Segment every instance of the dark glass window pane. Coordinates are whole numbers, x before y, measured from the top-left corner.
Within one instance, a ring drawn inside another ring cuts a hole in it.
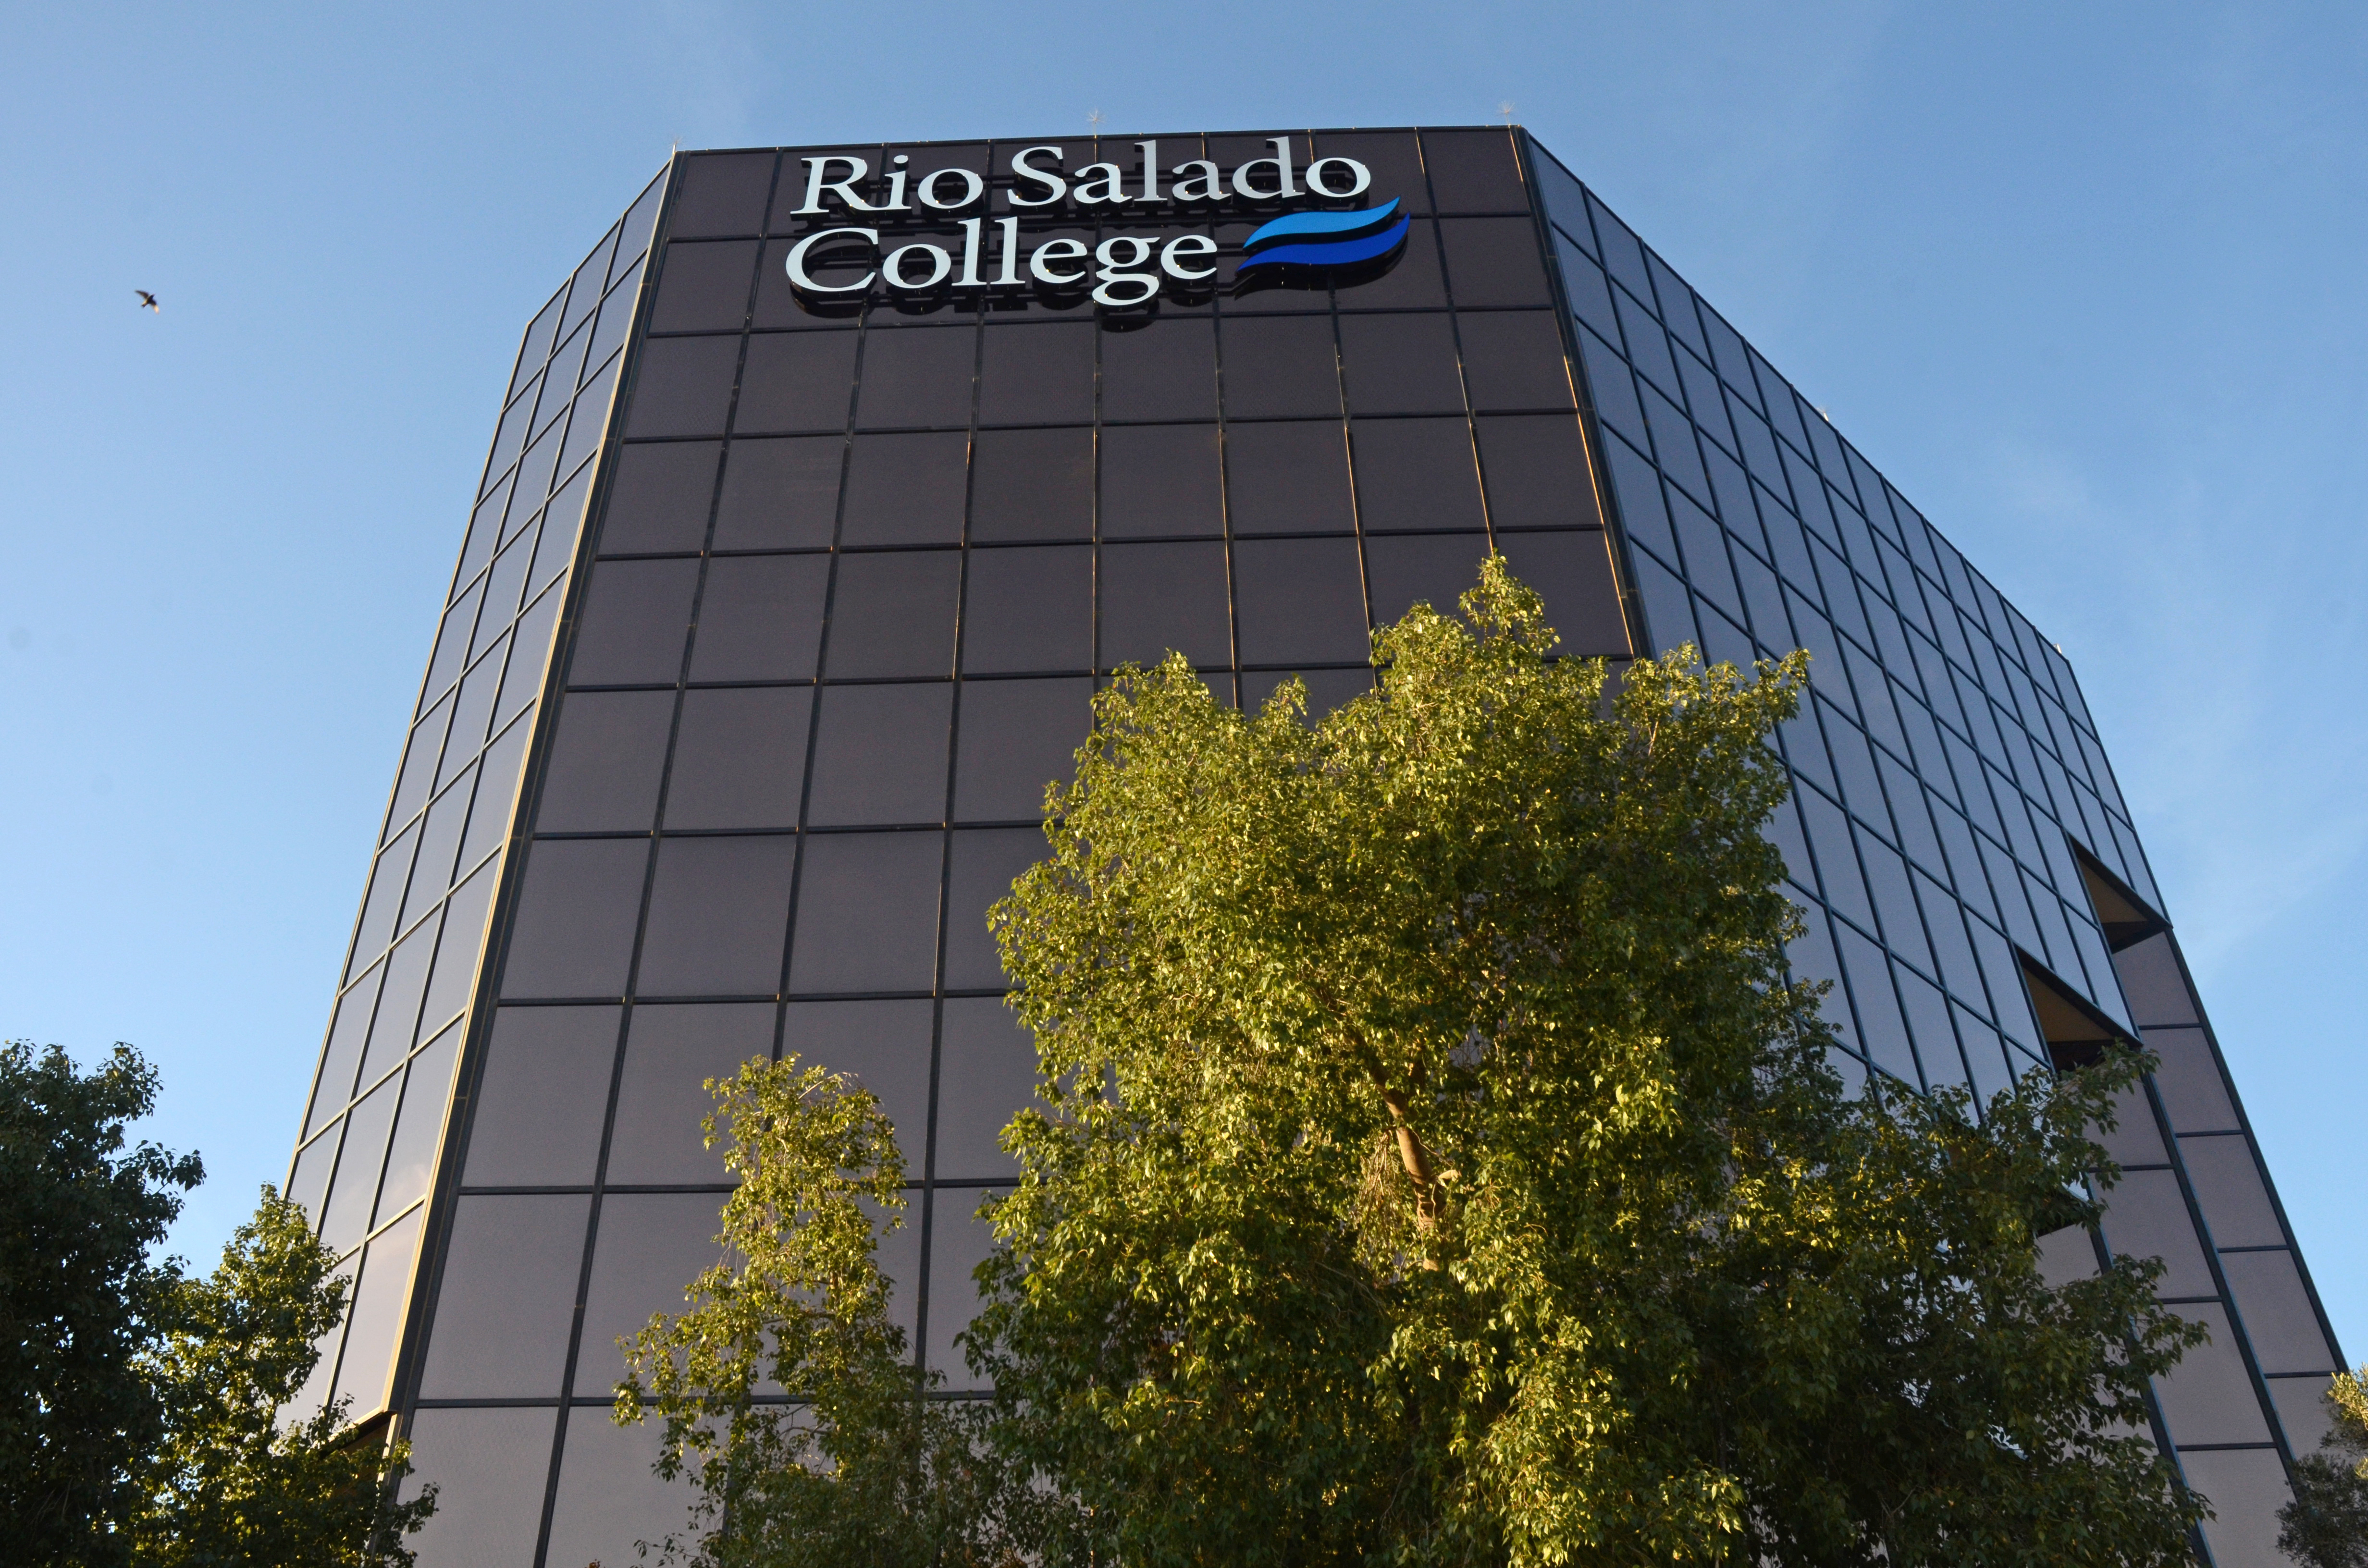
[[[1911,1025],[1927,1089],[1933,1092],[1965,1085],[1969,1080],[1950,1020],[1947,1004],[1941,992],[1918,975],[1896,967],[1895,973]]]
[[[474,757],[484,741],[504,671],[502,649],[497,645],[464,677],[454,699],[452,722],[436,778],[436,788],[441,790]]]
[[[1081,427],[982,432],[977,437],[971,530],[973,540],[1087,539],[1091,534],[1093,445],[1091,430]]]
[[[1228,319],[1224,334],[1224,405],[1228,418],[1242,419],[1337,415],[1340,410],[1338,380],[1331,323],[1326,317],[1279,317],[1268,319]]]
[[[521,615],[512,640],[513,655],[507,662],[495,711],[494,729],[498,732],[509,726],[511,721],[540,695],[549,676],[554,627],[564,596],[558,587],[545,590]]]
[[[1476,408],[1567,408],[1573,405],[1570,377],[1559,329],[1551,312],[1465,314],[1457,319],[1472,403]]]
[[[1090,681],[1081,679],[1042,681],[969,681],[962,685],[955,795],[955,818],[967,821],[1037,820],[1042,815],[1045,785],[1055,778],[1066,783],[1074,772],[1074,754],[1090,730]]]
[[[573,1386],[575,1397],[608,1395],[628,1369],[617,1340],[638,1333],[656,1312],[678,1313],[686,1309],[686,1290],[693,1279],[723,1257],[717,1241],[724,1194],[712,1193],[611,1194],[603,1199],[585,1303],[582,1335]]]
[[[1686,643],[1698,643],[1691,600],[1679,580],[1650,554],[1639,551],[1635,558],[1640,596],[1644,605],[1648,642],[1656,651],[1668,651]]]
[[[1491,523],[1497,529],[1599,526],[1601,521],[1577,422],[1566,415],[1535,416],[1486,416],[1475,421]]]
[[[641,269],[637,265],[610,285],[601,303],[600,312],[586,357],[587,363],[599,367],[622,344],[628,335],[640,293]],[[729,324],[735,327],[740,324],[736,315]],[[754,261],[753,246],[748,260]]]
[[[528,577],[525,597],[530,599],[571,565],[576,554],[586,501],[594,473],[594,465],[586,464],[549,505]]]
[[[794,1055],[803,1062],[849,1075],[876,1096],[894,1127],[909,1182],[921,1180],[927,1157],[934,1004],[925,999],[794,1002],[786,1006],[782,1047],[783,1060]],[[918,1231],[918,1203],[906,1215],[906,1225]]]
[[[1544,305],[1551,301],[1535,229],[1527,219],[1502,218],[1484,219],[1444,219],[1440,225],[1451,290],[1458,308]]]
[[[1245,665],[1357,663],[1370,654],[1360,561],[1355,541],[1348,539],[1248,540],[1235,546],[1235,562],[1240,660]]]
[[[739,360],[740,338],[730,336],[654,340],[643,345],[639,354],[626,434],[634,437],[715,436],[723,432],[731,400],[733,378]]]
[[[379,1085],[356,1105],[347,1119],[336,1171],[322,1217],[321,1240],[341,1255],[359,1243],[366,1232],[374,1206],[385,1156],[387,1141],[402,1085],[397,1078]]]
[[[804,993],[926,991],[931,987],[935,956],[943,835],[936,833],[822,835],[810,841],[800,885],[799,910],[791,958],[791,990]]]
[[[960,432],[860,435],[855,438],[849,462],[841,540],[847,545],[912,544],[950,544],[961,541],[970,437]]]
[[[1102,550],[1099,665],[1106,670],[1128,662],[1155,665],[1171,650],[1182,653],[1196,667],[1226,667],[1232,661],[1224,549],[1220,543],[1110,544]]]
[[[609,365],[597,368],[591,384],[579,393],[564,444],[554,465],[553,475],[561,480],[576,473],[579,465],[592,455],[607,431],[609,423],[609,387],[616,365],[613,359]],[[571,528],[576,518],[568,518]],[[607,377],[596,372],[605,370]]]
[[[971,553],[962,628],[962,667],[965,673],[1043,673],[1089,669],[1092,660],[1092,551],[1084,545],[979,551]]]
[[[1275,671],[1253,673],[1241,677],[1246,710],[1260,709],[1289,682],[1297,681],[1305,691],[1305,717],[1308,722],[1316,722],[1342,704],[1372,688],[1372,671],[1332,669],[1300,672]]]
[[[405,1426],[413,1446],[414,1473],[404,1483],[404,1496],[416,1496],[426,1485],[438,1488],[438,1509],[418,1535],[404,1540],[427,1566],[531,1562],[538,1536],[555,1415],[551,1408],[442,1408],[419,1411]]]
[[[950,674],[953,652],[961,556],[958,552],[931,551],[839,556],[829,636],[828,672],[835,678],[929,677]]]
[[[511,479],[505,478],[497,481],[492,493],[479,503],[473,514],[456,574],[456,581],[464,584],[473,577],[490,556],[498,541],[506,505],[509,496]],[[531,500],[525,504],[531,510]]]
[[[558,731],[547,767],[536,819],[539,832],[646,831],[654,822],[676,699],[673,691],[650,692],[576,692],[564,699],[560,710]]]
[[[856,335],[848,333],[760,334],[751,336],[733,428],[740,434],[803,431],[836,432],[847,427],[855,369]],[[662,345],[653,342],[643,353]]]
[[[606,562],[595,566],[578,625],[568,678],[575,685],[675,683],[680,670],[683,640],[688,629],[699,563],[693,560]]]
[[[355,1287],[345,1350],[334,1392],[352,1400],[352,1415],[386,1408],[393,1358],[415,1260],[420,1219],[415,1214],[372,1241]]]
[[[814,314],[808,311],[788,281],[785,262],[794,239],[778,238],[768,242],[758,270],[754,324],[758,329],[780,329],[844,335],[851,346],[861,319],[849,306],[825,307],[851,313]],[[809,254],[808,271],[817,279],[852,284],[867,271],[877,269],[873,253],[861,246],[847,245]]]
[[[831,543],[837,516],[841,469],[846,447],[844,437],[833,436],[736,441],[731,447],[717,512],[714,548],[721,550],[820,548]]]
[[[2181,1155],[2217,1246],[2283,1246],[2286,1241],[2269,1198],[2266,1184],[2247,1140],[2240,1136],[2192,1137],[2180,1141]]]
[[[1425,131],[1421,139],[1429,174],[1440,211],[1527,211],[1529,203],[1508,131]]]
[[[1206,420],[1216,414],[1216,374],[1213,324],[1206,319],[1183,318],[1159,321],[1135,330],[1100,333],[1100,411],[1103,421],[1167,420]]]
[[[769,994],[778,987],[797,840],[784,835],[667,838],[659,848],[635,990],[642,995]]]
[[[864,341],[857,415],[858,427],[965,426],[970,423],[976,337],[966,323],[961,327],[871,332]],[[800,344],[825,340],[799,338]]]
[[[712,1150],[704,1146],[703,1119],[715,1109],[715,1097],[702,1086],[708,1078],[729,1079],[749,1060],[770,1058],[776,1009],[770,1002],[635,1006],[631,1020],[605,1177],[609,1185],[718,1183],[727,1180],[723,1141]]]
[[[318,1230],[325,1192],[338,1149],[338,1137],[334,1133],[315,1139],[296,1155],[285,1190],[287,1198],[303,1210],[314,1230]]]
[[[1443,312],[1345,317],[1340,324],[1340,353],[1350,411],[1359,414],[1413,414],[1462,413],[1464,403],[1450,318]]]
[[[1360,520],[1366,533],[1483,528],[1485,522],[1469,425],[1461,418],[1356,422],[1350,430]]]
[[[480,657],[507,628],[518,611],[535,542],[531,535],[516,540],[497,557],[486,579],[484,593],[484,613],[480,617],[469,654],[472,662]]]
[[[671,829],[794,827],[803,776],[813,691],[808,687],[696,689],[686,693],[666,791],[666,825]]]
[[[2154,1075],[2173,1131],[2181,1133],[2234,1130],[2238,1124],[2224,1079],[2201,1028],[2149,1028],[2143,1029],[2144,1043],[2160,1058]]]
[[[571,279],[565,312],[557,332],[563,343],[592,316],[600,299],[618,235],[613,226],[581,263]]]
[[[462,1179],[467,1186],[576,1186],[594,1180],[616,1051],[620,1008],[611,1006],[499,1007],[476,1088]]]
[[[739,329],[746,316],[757,246],[754,240],[721,243],[675,244],[666,245],[649,330],[654,332],[717,331]]]
[[[1847,925],[1837,926],[1838,944],[1850,976],[1851,992],[1871,1060],[1912,1087],[1919,1085],[1919,1075],[1892,981],[1890,967],[1873,943]]]
[[[1225,429],[1225,487],[1232,528],[1235,535],[1293,532],[1349,532],[1355,527],[1345,443],[1339,424],[1328,422],[1231,425]]]
[[[635,1426],[618,1428],[606,1407],[580,1405],[565,1413],[567,1426],[545,1561],[555,1568],[572,1568],[593,1562],[632,1562],[638,1541],[659,1540],[671,1533],[689,1538],[695,1524],[690,1509],[699,1494],[688,1476],[670,1483],[655,1474],[664,1425],[649,1419]]]
[[[929,1244],[931,1295],[926,1350],[928,1367],[943,1373],[947,1389],[964,1392],[985,1386],[967,1368],[964,1354],[954,1339],[975,1317],[979,1306],[974,1269],[993,1252],[993,1229],[976,1214],[983,1194],[975,1189],[951,1188],[934,1194]]]
[[[935,1176],[939,1180],[1006,1179],[1019,1175],[1018,1160],[996,1146],[999,1134],[1014,1115],[1034,1100],[1037,1056],[1033,1039],[998,998],[959,998],[945,1002],[940,1039]]]
[[[1385,309],[1444,309],[1448,303],[1447,289],[1440,257],[1436,225],[1428,220],[1414,220],[1396,257],[1379,277],[1341,285],[1338,299],[1342,311]],[[1373,200],[1373,193],[1369,191],[1363,200]]]
[[[448,1029],[413,1059],[407,1074],[403,1101],[391,1141],[377,1220],[381,1224],[427,1191],[451,1090],[451,1077],[463,1031],[456,1028]]]
[[[463,658],[471,643],[483,588],[483,584],[472,587],[445,613],[423,689],[430,699],[443,692],[460,673]]]
[[[437,960],[421,1014],[421,1037],[430,1035],[466,1006],[473,987],[495,875],[492,869],[484,869],[455,892],[447,908]]]
[[[2266,1374],[2309,1372],[2331,1373],[2340,1368],[2326,1341],[2291,1252],[2282,1251],[2226,1255],[2221,1260],[2261,1370]]]
[[[798,680],[813,677],[829,562],[823,555],[715,558],[709,562],[689,675],[694,681]]]
[[[518,914],[508,941],[502,992],[508,996],[589,996],[622,994],[639,908],[648,846],[644,839],[541,841],[529,853]]]
[[[450,697],[431,710],[427,716],[414,727],[395,788],[388,819],[389,833],[409,821],[424,801],[434,778],[440,750],[450,718],[452,700]]]
[[[1372,618],[1376,626],[1391,624],[1403,617],[1415,602],[1428,602],[1436,612],[1455,615],[1461,595],[1477,585],[1478,566],[1487,552],[1487,540],[1469,534],[1394,536],[1369,540],[1364,549]]]
[[[1642,409],[1636,395],[1636,383],[1626,364],[1604,340],[1582,327],[1578,335],[1590,400],[1603,421],[1640,448],[1648,446]]]
[[[345,1107],[350,1097],[384,971],[376,969],[347,992],[338,1005],[325,1045],[315,1097],[304,1129],[307,1135],[318,1130]]]
[[[531,726],[513,723],[488,749],[484,762],[459,864],[463,870],[474,866],[502,841],[516,801],[518,770]]]
[[[1096,330],[1088,324],[1061,324],[987,330],[984,338],[978,415],[981,424],[1084,424],[1094,415]]]
[[[756,233],[763,229],[767,197],[773,176],[774,153],[767,153],[685,154],[677,165],[676,191],[668,231],[674,236]]]
[[[953,835],[948,882],[945,985],[948,989],[1001,989],[1006,983],[996,949],[986,923],[986,910],[1009,893],[1014,878],[1049,853],[1042,832],[1034,828],[960,832]],[[939,1175],[947,1175],[941,1160]]]
[[[1100,437],[1102,538],[1219,535],[1224,527],[1217,426],[1211,425],[1110,426]]]
[[[386,980],[365,1051],[359,1083],[367,1086],[411,1050],[439,922],[433,916],[420,922],[395,948],[388,959]]]
[[[416,824],[381,853],[372,875],[358,928],[353,957],[347,971],[372,959],[393,935],[412,866],[418,830]]]
[[[1568,654],[1625,658],[1632,653],[1605,538],[1598,529],[1565,532],[1520,534],[1499,540],[1498,546],[1515,574],[1541,594],[1549,622],[1563,638],[1559,652]]]
[[[589,1197],[582,1195],[479,1195],[457,1200],[420,1391],[424,1398],[550,1398],[558,1394],[586,1237]]]
[[[1428,186],[1413,132],[1327,132],[1319,137],[1315,148],[1316,155],[1352,158],[1367,165],[1374,183],[1360,199],[1371,202],[1384,201],[1394,197],[1401,199],[1403,210],[1419,213],[1430,210]]]
[[[922,685],[872,685],[825,687],[820,695],[808,822],[819,825],[856,825],[936,823],[942,820],[947,786],[947,763],[953,687],[943,682]]]

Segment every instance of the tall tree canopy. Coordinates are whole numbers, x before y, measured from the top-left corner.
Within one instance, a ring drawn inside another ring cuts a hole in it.
[[[2280,1550],[2306,1568],[2368,1568],[2368,1364],[2355,1370],[2337,1373],[2324,1397],[2331,1420],[2320,1451],[2297,1459],[2294,1499],[2281,1511]]]
[[[1491,560],[1458,620],[1421,607],[1374,638],[1381,687],[1311,725],[1292,688],[1252,717],[1222,707],[1178,657],[1103,691],[1075,783],[1047,795],[1048,855],[993,917],[1041,1062],[1039,1101],[1006,1130],[1022,1177],[988,1209],[998,1239],[968,1353],[996,1391],[985,1407],[830,1400],[836,1372],[790,1331],[873,1300],[868,1227],[823,1275],[791,1267],[809,1218],[892,1200],[876,1105],[828,1074],[724,1107],[739,1160],[782,1166],[770,1213],[726,1233],[737,1254],[637,1343],[677,1457],[757,1406],[750,1376],[666,1378],[717,1330],[717,1305],[767,1280],[770,1305],[738,1324],[743,1358],[814,1398],[798,1488],[836,1493],[958,1560],[1155,1564],[1697,1562],[2180,1562],[2197,1507],[2143,1436],[2145,1385],[2194,1335],[2155,1303],[2142,1265],[2054,1287],[2038,1271],[2037,1236],[2096,1217],[2083,1183],[2115,1174],[2087,1136],[2135,1067],[2119,1059],[2060,1080],[2035,1074],[1977,1111],[1964,1094],[1846,1093],[1812,989],[1788,981],[1783,945],[1798,926],[1761,828],[1786,787],[1763,743],[1796,704],[1805,655],[1747,675],[1679,653],[1626,668],[1555,658],[1538,600]],[[749,1556],[721,1512],[704,1550],[711,1561],[828,1562],[818,1533],[790,1524]],[[871,1132],[820,1142],[791,1130],[823,1116]],[[904,1352],[892,1328],[863,1351],[870,1379]],[[992,1494],[999,1507],[944,1507],[950,1485]]]

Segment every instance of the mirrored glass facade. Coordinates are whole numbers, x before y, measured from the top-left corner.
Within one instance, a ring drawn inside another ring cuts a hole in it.
[[[1718,660],[1812,648],[1816,699],[1780,743],[1799,789],[1774,832],[1812,926],[1795,962],[1825,979],[1854,1071],[1986,1091],[2119,1037],[2143,1037],[2165,1062],[2124,1121],[2109,1245],[2170,1260],[2163,1289],[2215,1335],[2160,1392],[2163,1435],[2221,1510],[2209,1544],[2222,1564],[2264,1561],[2291,1454],[2308,1449],[2334,1346],[2184,968],[2089,713],[2064,657],[1659,258],[1523,132],[1498,128],[807,148],[678,155],[528,328],[393,793],[290,1182],[359,1273],[353,1322],[316,1381],[396,1414],[445,1499],[420,1562],[575,1566],[664,1533],[684,1505],[649,1476],[652,1434],[609,1426],[617,1345],[712,1259],[722,1165],[700,1142],[701,1079],[785,1051],[860,1075],[894,1119],[915,1180],[910,1222],[887,1251],[916,1353],[959,1389],[983,1195],[1013,1176],[994,1134],[1029,1093],[1033,1052],[1007,1013],[983,912],[1039,851],[1042,794],[1086,733],[1089,692],[1117,665],[1182,650],[1226,701],[1252,705],[1297,673],[1320,710],[1370,686],[1366,633],[1419,599],[1451,603],[1492,548],[1543,593],[1569,653],[1620,658],[1691,641]],[[1260,226],[1294,212],[1360,213],[1381,255],[1275,266]],[[2094,1267],[2089,1236],[2052,1244],[2055,1267]]]

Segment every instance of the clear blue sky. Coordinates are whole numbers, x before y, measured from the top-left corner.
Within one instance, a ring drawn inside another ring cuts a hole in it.
[[[1573,4],[825,6],[674,0],[646,6],[10,6],[0,65],[0,290],[10,314],[0,366],[0,1033],[63,1042],[86,1058],[119,1038],[141,1044],[166,1074],[156,1137],[202,1151],[212,1175],[176,1241],[204,1261],[284,1165],[376,824],[518,328],[679,139],[687,146],[1084,131],[1098,108],[1112,131],[1490,120],[1506,101],[1794,381],[2068,653],[2079,672],[2288,1206],[2350,1352],[2368,1355],[2363,945],[2354,906],[2368,865],[2364,504],[2368,494],[2368,12],[2356,6]]]

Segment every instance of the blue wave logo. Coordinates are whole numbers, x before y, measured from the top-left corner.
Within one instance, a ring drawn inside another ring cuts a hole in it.
[[[1346,212],[1302,212],[1281,217],[1255,230],[1244,243],[1246,257],[1237,269],[1237,275],[1264,267],[1343,267],[1385,256],[1404,240],[1410,227],[1410,218],[1395,216],[1399,203],[1395,198],[1382,207]]]

